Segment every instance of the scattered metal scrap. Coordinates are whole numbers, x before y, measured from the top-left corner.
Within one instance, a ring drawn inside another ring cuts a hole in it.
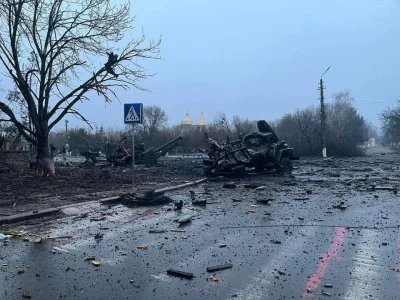
[[[213,272],[226,269],[231,268],[232,268],[232,264],[226,263],[228,264],[219,265],[208,267],[207,268],[207,272]]]
[[[167,274],[176,276],[185,278],[189,279],[192,279],[194,277],[193,273],[190,273],[174,269],[168,269],[167,272]]]
[[[280,141],[273,130],[266,121],[261,120],[256,123],[259,131],[243,135],[238,140],[230,142],[228,141],[220,144],[206,134],[208,141],[208,149],[207,153],[209,158],[204,160],[203,163],[206,175],[215,176],[221,175],[226,176],[246,175],[250,172],[261,172],[273,170],[280,174],[291,174],[293,168],[291,160],[298,160],[299,158],[294,156],[293,149],[289,147],[285,141]]]

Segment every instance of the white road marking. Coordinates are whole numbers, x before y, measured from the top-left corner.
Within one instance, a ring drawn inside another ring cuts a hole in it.
[[[380,260],[380,252],[378,246],[375,242],[377,239],[379,233],[371,230],[363,230],[361,232],[363,236],[358,242],[357,253],[353,260],[354,261],[353,266],[351,269],[351,278],[343,298],[347,300],[364,299],[381,299],[376,287],[378,281],[381,276],[382,268],[379,264]]]

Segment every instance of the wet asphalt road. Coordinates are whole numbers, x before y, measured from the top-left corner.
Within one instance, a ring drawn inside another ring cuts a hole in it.
[[[168,206],[129,208],[119,205],[113,207],[85,206],[65,210],[62,218],[44,223],[19,227],[31,235],[40,235],[44,238],[69,235],[73,238],[44,239],[39,245],[15,238],[0,244],[0,299],[22,299],[23,294],[34,299],[249,299],[400,299],[400,197],[391,191],[369,191],[371,185],[398,186],[398,163],[375,156],[374,160],[361,159],[350,169],[345,159],[322,163],[310,163],[296,171],[296,178],[253,178],[251,182],[267,187],[260,191],[243,187],[246,182],[237,182],[237,189],[223,189],[223,182],[209,183],[193,188],[197,199],[206,199],[213,203],[204,208],[190,205],[189,191],[181,191],[170,195],[177,200],[183,199],[186,203],[182,212],[167,211]],[[181,228],[186,232],[173,232],[169,230],[178,227],[174,219],[187,214],[194,214],[192,222]],[[195,277],[191,280],[170,276],[165,273],[169,267],[193,273]],[[231,263],[233,268],[211,273],[206,272],[207,266]],[[84,259],[93,255],[101,265],[96,267]],[[343,201],[348,208],[343,210],[331,207]],[[78,220],[75,215],[88,211],[90,215]],[[149,233],[149,229],[164,229],[166,233]],[[95,240],[94,234],[104,234],[103,240]],[[256,203],[260,200],[271,199],[268,205]],[[141,245],[148,245],[148,250],[136,249]],[[223,249],[219,244],[227,244]],[[242,200],[235,203],[232,199]]]

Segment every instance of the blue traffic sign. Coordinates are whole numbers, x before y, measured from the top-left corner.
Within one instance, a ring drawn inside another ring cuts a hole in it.
[[[141,103],[132,103],[130,104],[124,104],[124,123],[127,124],[140,124],[142,123],[143,113],[143,104]]]

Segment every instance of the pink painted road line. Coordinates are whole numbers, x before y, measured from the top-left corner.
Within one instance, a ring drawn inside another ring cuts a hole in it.
[[[400,235],[398,238],[397,244],[398,252],[399,260],[398,265],[399,263],[399,269],[398,269],[400,272]],[[398,272],[397,277],[400,281],[400,273],[399,274]]]
[[[349,230],[345,227],[336,227],[336,235],[335,235],[328,251],[322,255],[322,259],[318,266],[316,271],[309,279],[306,284],[306,290],[303,294],[301,300],[313,297],[312,292],[317,289],[319,285],[325,274],[325,271],[329,264],[330,260],[335,259],[337,260],[340,259],[339,252],[340,249],[343,245],[346,236]]]

